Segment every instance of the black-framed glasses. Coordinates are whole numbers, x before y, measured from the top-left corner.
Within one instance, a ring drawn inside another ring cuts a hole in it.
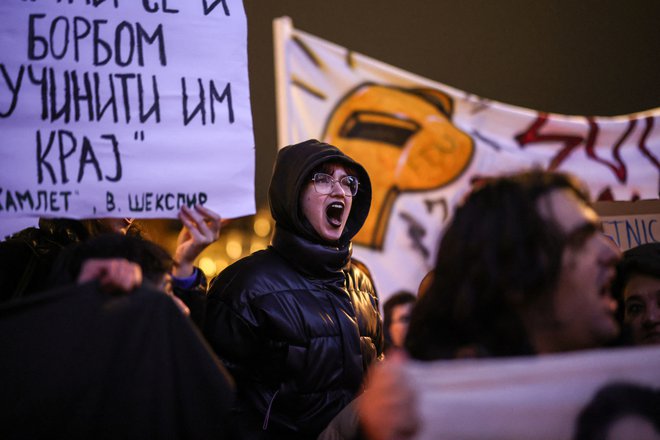
[[[338,180],[335,180],[332,176],[325,173],[319,173],[314,174],[312,178],[316,192],[326,195],[332,193],[335,183],[339,183],[342,190],[346,196],[353,196],[357,195],[359,184],[358,178],[354,176],[345,176]]]

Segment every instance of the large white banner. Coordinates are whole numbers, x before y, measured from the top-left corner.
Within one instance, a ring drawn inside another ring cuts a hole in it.
[[[0,9],[0,217],[175,217],[182,205],[203,204],[228,218],[254,213],[254,151],[247,64],[247,22],[241,0],[105,0],[83,1],[37,0],[3,0]]]
[[[417,405],[422,424],[416,440],[521,439],[549,440],[611,438],[658,438],[660,434],[647,418],[652,413],[657,424],[660,401],[660,348],[650,347],[585,351],[563,354],[488,360],[473,359],[409,364],[405,371],[419,398]],[[626,421],[624,416],[639,417],[634,422],[648,425],[655,436],[615,436],[615,431]]]
[[[432,269],[439,239],[455,205],[469,189],[472,179],[535,166],[575,173],[587,182],[594,199],[607,200],[657,199],[660,185],[660,109],[617,117],[565,116],[538,112],[487,100],[393,67],[293,28],[289,18],[274,21],[279,138],[280,147],[312,137],[334,144],[365,166],[371,177],[374,191],[371,213],[365,225],[354,241],[354,255],[365,262],[374,274],[377,288],[383,299],[401,288],[415,293],[424,274]]]

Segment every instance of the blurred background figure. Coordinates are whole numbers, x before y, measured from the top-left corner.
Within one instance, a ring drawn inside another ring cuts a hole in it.
[[[75,219],[49,219],[41,218],[38,227],[26,228],[0,243],[0,302],[16,299],[50,289],[49,278],[54,263],[61,251],[70,245],[80,243],[107,233],[126,235],[141,236],[142,232],[137,228],[132,218]],[[182,289],[180,294],[187,297],[183,300],[192,305],[191,309],[196,321],[200,323],[203,316],[204,303],[207,281],[200,269],[193,267],[193,262],[205,248],[218,239],[222,226],[222,220],[215,212],[198,205],[191,208],[183,206],[178,216],[183,226],[178,238],[172,270],[172,282]]]
[[[68,245],[82,242],[104,233],[139,234],[137,230],[131,227],[134,219],[92,219],[84,220],[62,219],[52,219],[40,218],[38,227],[27,228],[17,233],[0,243],[0,288],[2,301],[14,299],[29,295],[49,288],[49,274],[58,255]]]
[[[399,291],[394,294],[384,303],[383,312],[385,347],[386,351],[391,348],[402,349],[409,325],[411,312],[417,298],[414,294],[406,291]]]
[[[187,317],[188,309],[174,294],[169,278],[173,260],[166,251],[154,243],[139,237],[108,233],[75,244],[60,252],[53,266],[53,277],[48,280],[51,290],[0,305],[0,350],[4,356],[0,366],[0,419],[4,439],[84,438],[188,438],[192,439],[233,438],[234,421],[229,412],[234,400],[233,381]]]
[[[71,246],[62,251],[54,263],[49,282],[52,287],[62,286],[73,283],[82,283],[98,279],[102,289],[110,293],[127,292],[142,285],[169,295],[184,314],[189,315],[191,310],[174,294],[179,288],[173,287],[170,274],[173,266],[173,259],[164,249],[152,242],[136,236],[130,236],[108,233]]]
[[[630,342],[635,345],[660,344],[660,242],[644,244],[628,250],[623,253],[623,257],[617,268],[617,277],[614,284],[613,292],[619,304],[617,316],[629,335]]]
[[[573,440],[660,440],[660,390],[633,383],[619,382],[607,385],[601,388],[589,403],[581,412],[578,417]]]
[[[617,337],[620,330],[614,316],[616,304],[609,290],[621,252],[599,230],[599,220],[580,181],[567,174],[535,170],[483,180],[457,209],[441,241],[431,286],[418,300],[413,309],[405,346],[412,359],[429,361],[443,359],[526,356],[601,347]],[[369,387],[358,403],[359,421],[371,440],[412,438],[418,427],[414,396],[410,396],[410,386],[400,368],[406,362],[403,358],[389,363],[387,358],[370,371]]]
[[[441,241],[432,284],[415,306],[405,346],[413,358],[425,360],[471,357],[518,356],[600,347],[614,339],[620,332],[614,316],[616,304],[609,290],[621,252],[599,230],[599,218],[591,206],[583,184],[571,175],[536,170],[483,180],[457,209]]]

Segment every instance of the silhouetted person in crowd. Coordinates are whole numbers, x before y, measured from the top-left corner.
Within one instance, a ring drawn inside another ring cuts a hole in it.
[[[50,281],[51,290],[0,304],[0,352],[4,353],[0,367],[0,422],[3,439],[179,438],[204,440],[211,438],[235,438],[234,419],[229,415],[235,399],[233,381],[189,319],[182,315],[188,310],[172,293],[169,280],[173,261],[169,254],[156,244],[139,237],[111,233],[101,235],[71,246],[59,253]]]
[[[371,196],[370,180],[364,168],[333,146],[312,140],[282,148],[278,153],[269,191],[269,200],[275,227],[271,245],[229,266],[213,281],[210,289],[204,334],[236,380],[238,397],[236,416],[243,427],[243,438],[314,439],[332,418],[360,392],[364,373],[369,365],[383,353],[383,338],[377,298],[371,280],[351,262],[351,239],[363,225],[369,211]]]
[[[574,434],[574,440],[660,440],[660,391],[633,383],[614,383],[605,386],[598,391],[593,398],[581,412],[578,417]]]
[[[660,344],[660,242],[644,244],[628,250],[623,253],[623,257],[617,268],[617,276],[613,289],[615,296],[619,302],[618,317],[626,329],[631,343],[635,345],[643,345]]]
[[[405,345],[411,357],[420,360],[514,356],[559,352],[603,346],[618,335],[619,327],[614,316],[616,304],[610,293],[610,286],[620,254],[612,242],[600,232],[598,216],[590,206],[588,196],[579,181],[569,175],[535,170],[486,180],[473,190],[456,210],[440,244],[432,285],[414,307]],[[382,439],[395,432],[406,432],[405,438],[415,432],[416,412],[400,370],[390,365],[375,370],[369,390],[360,401],[361,421],[373,439]]]
[[[27,228],[17,233],[0,243],[0,289],[3,301],[19,298],[49,289],[49,276],[54,262],[62,249],[69,245],[81,242],[104,233],[136,233],[132,225],[132,219],[121,219],[117,218],[80,220],[68,219],[51,219],[41,218],[38,227]]]
[[[23,297],[47,290],[51,287],[48,282],[53,263],[63,249],[70,245],[82,242],[105,233],[115,233],[133,235],[141,235],[133,224],[133,219],[125,218],[113,218],[78,220],[68,219],[45,219],[40,219],[38,228],[28,228],[0,243],[0,302]],[[218,238],[222,224],[220,216],[201,205],[193,208],[183,207],[178,214],[183,226],[179,235],[172,268],[173,284],[180,288],[177,292],[191,309],[193,319],[199,323],[203,317],[205,296],[207,284],[204,274],[197,268],[193,267],[193,262],[204,249]]]
[[[68,247],[61,252],[54,263],[50,276],[49,284],[53,287],[63,286],[72,283],[82,283],[97,279],[102,289],[113,293],[113,291],[126,292],[143,285],[169,295],[186,315],[190,315],[190,309],[174,294],[179,288],[172,285],[171,273],[174,261],[167,251],[155,243],[140,237],[110,233],[106,233]]]
[[[415,295],[406,291],[399,291],[390,296],[383,306],[383,324],[385,340],[385,349],[393,348],[402,349],[408,328],[412,309],[417,299]]]

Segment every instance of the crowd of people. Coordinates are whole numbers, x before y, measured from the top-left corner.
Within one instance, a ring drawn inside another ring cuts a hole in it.
[[[192,264],[202,251],[220,236],[223,220],[204,206],[184,207],[179,217],[183,225],[174,256],[140,235],[129,219],[47,220],[0,243],[0,346],[10,359],[0,366],[0,376],[11,385],[2,399],[0,428],[11,438],[38,438],[60,432],[71,438],[137,438],[152,437],[270,439],[412,439],[419,428],[415,391],[407,385],[401,369],[406,362],[541,355],[602,347],[660,343],[660,243],[649,243],[622,253],[602,231],[583,183],[567,174],[534,170],[480,180],[457,208],[443,234],[434,268],[420,284],[393,295],[382,306],[367,268],[352,257],[352,240],[369,216],[372,184],[364,168],[337,148],[313,139],[279,150],[268,195],[275,227],[270,246],[229,266],[208,284],[202,272]],[[51,369],[65,376],[74,360],[89,368],[77,379],[60,379],[70,386],[64,389]],[[88,348],[75,356],[65,336],[73,334],[70,328],[84,329],[75,333],[75,343]],[[53,407],[47,424],[36,430],[34,416]],[[660,436],[660,410],[648,416]],[[658,406],[660,393],[654,390],[643,398]],[[117,358],[113,375],[97,358],[112,363]],[[125,375],[139,377],[127,386]],[[135,316],[150,317],[136,325]]]

